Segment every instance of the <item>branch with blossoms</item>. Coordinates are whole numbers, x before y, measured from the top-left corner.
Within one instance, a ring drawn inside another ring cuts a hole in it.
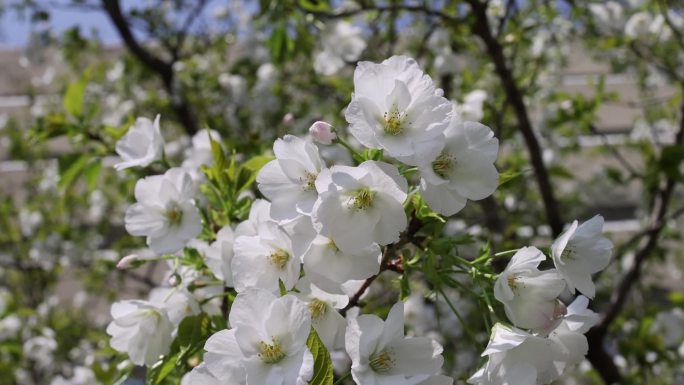
[[[214,384],[224,380],[251,385],[278,382],[333,385],[332,351],[344,354],[351,360],[350,374],[336,373],[340,382],[349,375],[359,385],[382,381],[400,384],[449,385],[454,381],[441,373],[443,347],[430,337],[404,337],[404,305],[401,299],[392,305],[385,321],[374,315],[348,313],[383,272],[390,269],[402,275],[402,297],[410,292],[408,273],[422,263],[427,282],[444,299],[474,343],[478,339],[445,291],[447,285],[481,302],[487,328],[496,318],[492,339],[483,354],[489,358],[469,382],[475,384],[500,384],[510,372],[545,383],[558,379],[564,368],[577,364],[587,351],[567,340],[586,341],[584,334],[598,319],[586,306],[596,292],[591,275],[603,269],[610,260],[612,244],[601,236],[603,220],[599,215],[581,224],[576,221],[550,247],[555,269],[537,269],[547,257],[533,246],[491,255],[487,247],[481,257],[469,260],[455,253],[458,241],[441,235],[444,217],[457,215],[469,202],[488,198],[499,185],[499,174],[494,164],[500,147],[490,128],[478,122],[464,121],[413,58],[396,55],[380,63],[362,62],[356,67],[353,98],[344,113],[352,136],[365,150],[352,146],[325,122],[315,122],[309,130],[313,140],[288,134],[273,143],[274,157],[259,155],[241,163],[226,155],[218,138],[210,130],[202,133],[213,155],[213,164],[201,166],[202,175],[183,167],[170,167],[164,174],[145,177],[136,183],[134,194],[137,201],[126,210],[125,225],[131,235],[144,236],[151,251],[172,264],[171,287],[155,289],[149,300],[119,301],[112,306],[113,320],[107,329],[113,349],[126,353],[132,363],[150,367],[148,382],[159,383],[172,373],[171,365],[186,362],[175,370],[189,385]],[[122,159],[115,168],[146,167],[164,159],[159,118],[137,120],[115,147]],[[339,145],[350,152],[353,165],[327,163],[317,146]],[[496,275],[491,266],[493,257],[515,253],[504,271]],[[542,361],[523,353],[539,345],[545,349]],[[457,273],[471,277],[478,289],[473,289],[454,278]],[[583,293],[569,304],[560,300],[561,293]],[[245,197],[254,183],[265,199]],[[495,314],[494,298],[504,306],[506,319]],[[119,266],[125,269],[132,261],[122,261]],[[517,344],[500,344],[513,337]]]

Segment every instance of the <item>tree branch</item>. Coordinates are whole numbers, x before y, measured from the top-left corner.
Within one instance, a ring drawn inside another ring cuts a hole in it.
[[[179,93],[175,84],[173,67],[174,61],[166,61],[156,56],[140,44],[133,34],[127,21],[122,11],[119,0],[102,0],[103,7],[114,25],[129,51],[147,68],[161,77],[164,86],[171,99],[171,103],[181,124],[189,135],[194,135],[198,130],[198,126],[194,114],[183,95]]]
[[[348,305],[339,311],[344,317],[348,310],[352,308],[360,305],[360,299],[376,279],[386,270],[390,270],[403,273],[403,268],[396,260],[397,254],[403,246],[409,243],[418,243],[414,236],[422,226],[422,222],[413,214],[406,230],[401,235],[399,241],[387,246],[384,250],[379,272],[373,276],[369,277],[350,299]]]
[[[641,268],[650,255],[656,250],[661,233],[667,222],[668,218],[680,215],[684,210],[680,209],[668,216],[668,207],[674,192],[676,181],[666,176],[665,185],[660,191],[654,205],[649,225],[644,231],[638,234],[641,237],[645,236],[635,254],[633,265],[620,281],[609,306],[598,324],[587,333],[589,348],[588,358],[605,382],[609,384],[621,382],[622,376],[603,346],[603,342],[610,326],[622,311],[629,296],[632,288],[639,278],[641,273]],[[679,129],[676,135],[676,144],[684,143],[684,101],[680,109],[680,120]]]
[[[502,46],[492,34],[486,12],[486,4],[476,0],[467,0],[471,7],[474,18],[471,28],[474,34],[480,38],[485,45],[487,53],[495,66],[496,72],[502,83],[507,98],[515,113],[519,127],[527,147],[531,163],[535,171],[537,181],[542,198],[547,219],[554,235],[559,235],[562,231],[564,224],[560,214],[559,206],[554,194],[548,171],[543,161],[541,148],[534,132],[521,91],[516,83],[511,70],[506,63]]]

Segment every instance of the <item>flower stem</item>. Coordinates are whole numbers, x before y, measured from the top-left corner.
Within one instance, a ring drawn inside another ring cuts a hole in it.
[[[362,162],[364,158],[364,157],[349,144],[339,136],[335,139],[336,142],[346,148],[351,154],[354,159],[358,162]]]

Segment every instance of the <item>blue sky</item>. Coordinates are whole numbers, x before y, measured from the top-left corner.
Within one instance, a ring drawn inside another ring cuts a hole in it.
[[[63,9],[58,9],[51,12],[50,26],[55,32],[59,33],[75,25],[80,26],[83,34],[87,36],[91,36],[95,30],[102,41],[106,44],[113,44],[119,41],[118,36],[113,26],[104,13],[100,12],[89,12],[77,10]],[[1,16],[0,21],[0,48],[19,48],[23,47],[27,44],[30,33],[31,25],[28,15],[22,15],[12,11],[8,11]]]

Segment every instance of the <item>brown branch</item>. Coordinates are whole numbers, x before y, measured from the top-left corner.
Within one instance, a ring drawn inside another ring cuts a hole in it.
[[[140,44],[133,34],[128,22],[122,11],[119,0],[102,0],[103,7],[114,25],[129,51],[147,68],[161,77],[164,86],[171,99],[171,103],[179,120],[189,135],[194,135],[198,130],[198,125],[195,116],[186,100],[181,93],[179,93],[175,83],[173,67],[174,61],[166,61],[156,56]]]
[[[366,279],[364,283],[350,299],[348,304],[344,308],[339,311],[344,317],[348,310],[352,308],[360,305],[360,299],[372,284],[384,271],[389,270],[400,273],[404,272],[397,254],[403,246],[409,243],[420,243],[423,239],[418,239],[414,236],[422,226],[422,222],[416,217],[414,212],[406,230],[401,234],[400,239],[396,242],[387,246],[384,251],[379,271],[378,273]]]
[[[467,0],[471,7],[474,18],[471,28],[474,34],[480,38],[485,45],[487,53],[495,66],[496,73],[500,79],[509,102],[515,113],[519,127],[527,147],[531,163],[534,168],[548,223],[552,230],[552,233],[556,236],[562,232],[564,223],[561,217],[558,203],[555,197],[549,174],[542,157],[542,152],[538,141],[535,135],[523,97],[522,93],[515,81],[512,71],[507,65],[502,46],[492,34],[486,12],[486,4],[476,0]]]
[[[618,383],[622,380],[622,376],[603,346],[603,342],[611,325],[619,315],[623,309],[634,285],[638,282],[643,264],[653,253],[657,248],[661,233],[667,222],[667,219],[681,215],[684,211],[680,209],[668,215],[668,207],[674,192],[676,181],[668,176],[665,181],[665,185],[659,192],[655,201],[649,225],[645,230],[637,234],[638,239],[645,236],[635,254],[633,265],[620,281],[608,308],[604,313],[599,324],[590,330],[587,334],[589,349],[588,358],[592,364],[607,384]],[[684,101],[681,106],[679,130],[676,135],[676,144],[684,143]]]
[[[597,129],[596,125],[590,124],[589,127],[590,131],[594,134],[600,136],[601,139],[604,145],[612,154],[617,161],[630,173],[630,177],[643,177],[643,175],[635,170],[631,165],[622,155],[617,148],[609,143],[606,134]]]
[[[344,18],[354,16],[362,13],[375,11],[378,12],[390,12],[405,11],[425,14],[426,15],[443,19],[447,21],[454,22],[459,21],[458,17],[442,12],[442,11],[430,8],[423,4],[421,5],[398,4],[384,5],[372,5],[363,3],[358,8],[335,13],[330,12],[305,9],[299,6],[303,11],[323,18],[332,19]]]

